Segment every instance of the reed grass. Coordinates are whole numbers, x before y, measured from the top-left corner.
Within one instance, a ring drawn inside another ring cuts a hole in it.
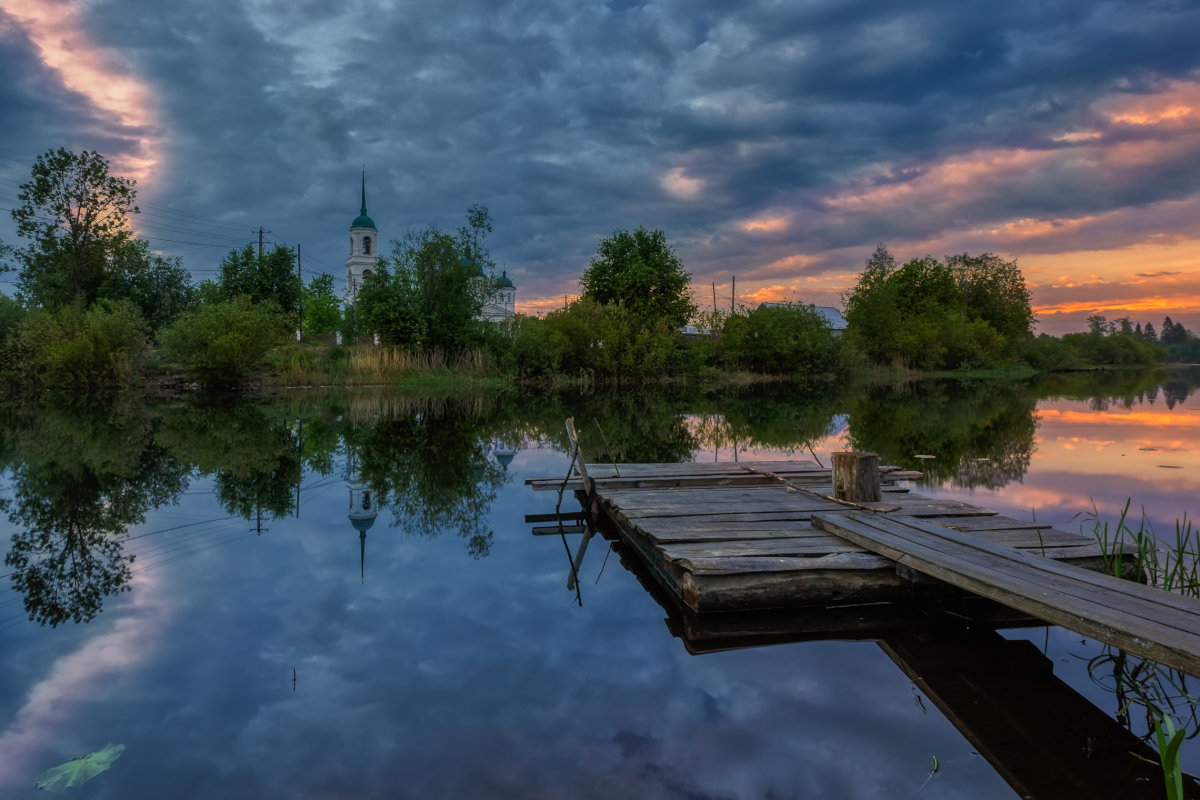
[[[361,345],[349,347],[319,348],[300,346],[284,348],[274,356],[266,382],[287,386],[355,386],[417,384],[422,388],[459,383],[503,383],[480,350],[471,350],[452,355],[438,349],[428,350],[388,346]]]
[[[1174,538],[1163,539],[1156,534],[1143,508],[1137,530],[1130,523],[1131,498],[1127,500],[1113,528],[1101,516],[1094,503],[1092,510],[1081,515],[1081,530],[1089,527],[1101,548],[1105,572],[1119,576],[1123,558],[1124,544],[1132,542],[1136,547],[1137,574],[1145,579],[1148,584],[1164,590],[1200,599],[1200,530],[1195,529],[1186,514],[1175,522]]]
[[[1148,740],[1152,733],[1157,743],[1168,800],[1184,798],[1184,774],[1179,756],[1182,743],[1200,733],[1195,697],[1190,694],[1187,675],[1152,662],[1130,657],[1122,651],[1106,648],[1106,653],[1089,662],[1089,674],[1096,681],[1098,674],[1109,673],[1118,703],[1117,719],[1128,726],[1132,709],[1136,706],[1144,708]],[[1127,499],[1113,527],[1101,517],[1094,503],[1091,511],[1082,515],[1081,530],[1090,527],[1101,548],[1105,572],[1120,575],[1125,543],[1136,544],[1137,574],[1152,586],[1189,597],[1200,597],[1200,534],[1185,515],[1176,521],[1174,539],[1159,539],[1142,507],[1139,525],[1135,531],[1130,522],[1131,499]]]

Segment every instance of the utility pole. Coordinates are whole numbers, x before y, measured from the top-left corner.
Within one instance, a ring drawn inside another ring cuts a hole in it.
[[[734,305],[736,298],[736,276],[732,276],[731,305],[731,315],[735,313]]]
[[[712,282],[712,295],[713,299],[714,313],[718,312],[717,311],[717,302],[715,290],[715,281]]]
[[[302,340],[303,330],[303,283],[301,265],[301,247],[298,243],[296,248],[297,262],[297,277],[299,282],[300,290],[298,305],[298,322],[299,330],[298,341]]]
[[[258,233],[258,255],[261,260],[263,248],[263,236],[264,232],[262,227],[260,226]]]

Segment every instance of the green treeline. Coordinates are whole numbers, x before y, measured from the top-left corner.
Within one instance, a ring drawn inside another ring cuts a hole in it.
[[[286,247],[237,249],[223,258],[216,278],[195,284],[181,262],[156,255],[129,231],[129,218],[138,213],[134,181],[109,175],[108,162],[96,152],[59,149],[38,157],[12,211],[23,246],[0,245],[3,268],[17,270],[16,297],[0,296],[0,379],[12,390],[92,391],[136,385],[148,375],[219,386],[261,381],[288,384],[385,383],[416,375],[462,380],[549,383],[653,382],[685,378],[730,382],[772,375],[818,386],[879,370],[1066,370],[1200,360],[1200,340],[1168,317],[1157,332],[1153,324],[1092,317],[1086,333],[1034,337],[1029,289],[1017,264],[994,254],[920,257],[899,265],[882,244],[872,254],[845,300],[846,330],[837,332],[813,307],[802,303],[764,305],[728,313],[700,311],[689,294],[691,277],[660,230],[621,230],[602,240],[579,280],[580,297],[543,317],[517,315],[502,322],[485,322],[482,312],[497,289],[511,284],[497,270],[486,243],[494,225],[486,207],[471,206],[460,229],[449,233],[430,228],[409,233],[381,255],[351,305],[336,298],[332,275],[318,275],[305,285],[296,272],[296,252]]]

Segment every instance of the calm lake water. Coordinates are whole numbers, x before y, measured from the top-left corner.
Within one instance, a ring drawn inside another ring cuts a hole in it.
[[[1129,497],[1159,534],[1173,536],[1176,518],[1193,517],[1200,484],[1200,372],[1072,376],[1018,384],[927,382],[840,398],[780,387],[738,392],[453,399],[407,398],[377,392],[283,397],[279,401],[83,410],[57,407],[6,409],[0,424],[4,508],[0,597],[0,797],[33,797],[42,771],[115,742],[126,747],[119,760],[76,792],[79,797],[314,798],[409,797],[886,798],[1004,798],[1020,796],[1009,782],[1037,753],[1000,756],[962,733],[875,642],[809,641],[692,656],[667,625],[667,613],[600,542],[583,563],[582,606],[566,587],[567,557],[558,537],[532,537],[523,515],[553,511],[554,495],[529,491],[523,479],[563,474],[568,463],[562,420],[573,414],[595,458],[620,462],[818,457],[849,447],[879,452],[884,462],[922,469],[929,477],[914,489],[1077,530],[1080,511],[1114,519]],[[1102,646],[1059,628],[1003,630],[1005,639],[1028,640],[1072,694],[1105,718],[1127,717],[1134,739],[1148,733],[1141,705],[1113,692],[1113,661]],[[1051,702],[1010,687],[996,702],[1012,711]],[[1200,747],[1184,745],[1185,771],[1200,772]],[[1139,673],[1145,692],[1176,691]],[[369,489],[377,516],[361,510],[361,491]]]

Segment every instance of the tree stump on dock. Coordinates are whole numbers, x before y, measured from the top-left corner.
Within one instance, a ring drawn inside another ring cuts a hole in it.
[[[881,485],[879,467],[879,457],[876,453],[856,452],[834,452],[832,456],[832,470],[834,495],[836,499],[854,502],[877,502],[881,500]]]

